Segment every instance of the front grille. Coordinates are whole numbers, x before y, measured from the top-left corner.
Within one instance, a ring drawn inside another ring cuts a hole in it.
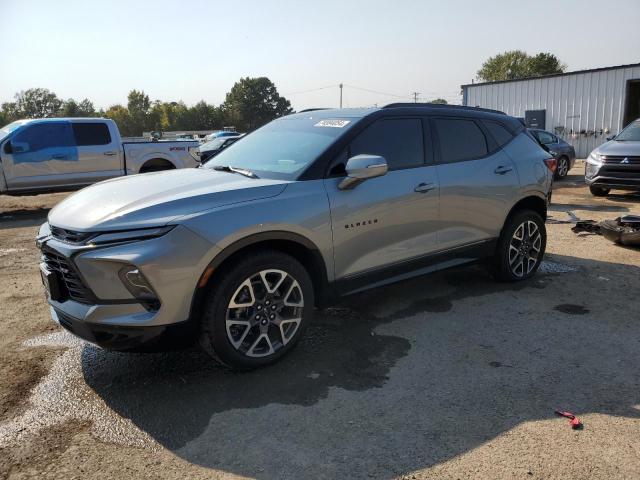
[[[609,164],[632,165],[640,165],[640,156],[607,156],[609,155],[601,157],[604,164]]]
[[[81,278],[72,265],[70,260],[60,254],[49,249],[43,249],[42,254],[42,260],[46,265],[48,270],[57,273],[61,283],[63,299],[70,299],[85,304],[93,304],[91,291],[85,285]]]
[[[63,242],[77,245],[85,243],[94,234],[89,232],[80,232],[61,228],[50,225],[51,234],[54,238]]]
[[[623,178],[632,178],[636,179],[640,178],[640,163],[638,164],[604,164],[599,170],[598,175],[605,176],[613,176]]]

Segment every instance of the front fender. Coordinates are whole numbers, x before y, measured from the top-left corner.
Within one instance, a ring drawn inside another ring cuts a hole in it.
[[[1,161],[0,162],[0,193],[5,193],[9,190],[8,189],[6,181],[4,174],[3,165]]]

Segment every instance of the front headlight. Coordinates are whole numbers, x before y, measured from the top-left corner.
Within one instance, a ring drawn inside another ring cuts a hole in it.
[[[159,237],[167,233],[175,227],[173,226],[163,226],[165,227],[149,228],[116,232],[111,232],[100,234],[92,238],[88,242],[89,245],[102,245],[112,243],[119,243],[123,242],[145,240]]]
[[[599,154],[595,152],[591,152],[591,153],[586,161],[600,165],[602,164],[602,155]]]

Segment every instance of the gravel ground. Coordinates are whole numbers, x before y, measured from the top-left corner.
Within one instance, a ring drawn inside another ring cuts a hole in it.
[[[569,228],[576,219],[603,219],[640,211],[640,196],[616,194],[604,199],[592,197],[580,181],[580,163],[568,179],[556,184],[548,225],[548,257],[536,278],[516,285],[495,284],[480,267],[457,268],[352,297],[319,313],[300,347],[274,367],[239,375],[216,368],[198,349],[158,354],[126,354],[105,352],[73,338],[50,322],[37,268],[38,257],[33,238],[48,209],[67,194],[0,199],[0,354],[0,478],[290,478],[640,478],[640,251],[613,245],[597,235],[575,235]],[[553,415],[556,408],[574,411],[584,423],[584,430],[571,430],[567,420]]]

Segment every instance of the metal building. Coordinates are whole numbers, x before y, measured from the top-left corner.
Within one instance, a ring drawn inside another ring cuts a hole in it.
[[[640,63],[578,71],[532,78],[462,85],[463,105],[476,106],[500,110],[510,115],[523,118],[529,127],[542,128],[557,134],[575,147],[578,158],[584,158],[597,146],[605,142],[606,138],[617,133],[627,124],[640,116]]]

